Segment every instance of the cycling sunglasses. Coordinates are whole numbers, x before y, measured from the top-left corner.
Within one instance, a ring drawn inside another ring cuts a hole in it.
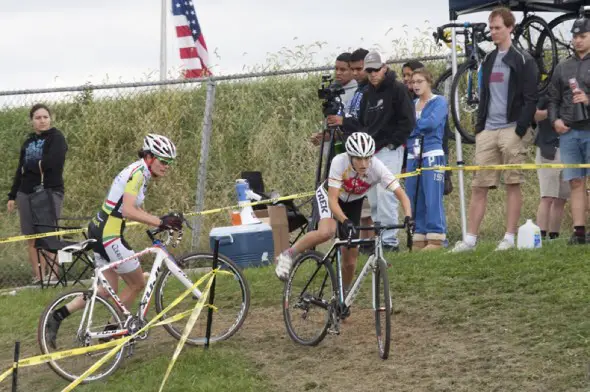
[[[378,72],[382,69],[380,68],[368,68],[364,71],[369,74],[376,72]]]
[[[156,159],[161,163],[167,166],[168,166],[174,163],[174,159],[168,158],[164,158],[156,156]]]

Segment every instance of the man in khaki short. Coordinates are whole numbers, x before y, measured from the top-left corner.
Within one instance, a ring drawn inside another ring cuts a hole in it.
[[[476,129],[475,165],[520,164],[525,163],[526,149],[532,138],[529,128],[536,110],[538,71],[532,56],[512,45],[511,34],[515,25],[515,18],[509,9],[501,7],[493,10],[488,19],[492,39],[497,48],[486,56],[482,65],[482,82]],[[484,170],[476,172],[473,179],[467,231],[465,239],[456,243],[453,252],[461,252],[475,249],[479,228],[485,214],[489,189],[499,187],[501,171]],[[522,205],[522,197],[520,184],[525,180],[521,170],[503,171],[507,195],[506,230],[504,237],[499,243],[495,250],[505,250],[515,247],[515,235]]]

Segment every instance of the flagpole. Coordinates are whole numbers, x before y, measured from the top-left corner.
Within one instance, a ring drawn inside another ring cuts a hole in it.
[[[162,81],[167,79],[167,18],[168,6],[169,0],[161,0],[161,26],[160,59],[160,80]]]

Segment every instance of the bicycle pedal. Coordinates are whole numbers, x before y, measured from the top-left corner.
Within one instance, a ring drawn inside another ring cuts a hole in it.
[[[327,332],[331,335],[340,335],[340,330],[339,326],[332,326],[328,328]]]

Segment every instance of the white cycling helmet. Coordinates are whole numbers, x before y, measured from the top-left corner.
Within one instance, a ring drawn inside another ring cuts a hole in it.
[[[369,134],[362,132],[355,132],[347,138],[345,145],[346,150],[349,156],[354,157],[359,157],[364,158],[373,156],[375,152],[375,143],[373,138]]]
[[[176,148],[172,141],[166,137],[161,135],[153,134],[149,134],[144,138],[143,151],[152,153],[156,157],[168,159],[176,159]]]

